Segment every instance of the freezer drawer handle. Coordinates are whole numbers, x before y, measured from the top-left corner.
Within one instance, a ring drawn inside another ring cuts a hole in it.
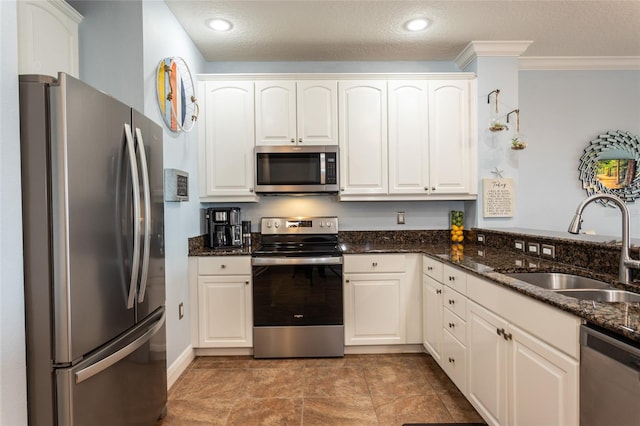
[[[132,262],[130,283],[127,307],[129,309],[133,308],[137,287],[137,281],[140,264],[140,211],[140,200],[138,194],[139,183],[138,176],[138,169],[136,163],[136,157],[132,131],[130,125],[126,123],[124,125],[128,152],[130,161],[133,192],[133,205],[134,209],[133,216],[133,228],[134,232],[133,239],[133,255]]]
[[[136,128],[135,133],[136,137],[135,139],[138,145],[138,152],[140,160],[140,164],[141,168],[144,194],[144,234],[143,257],[141,270],[140,287],[138,298],[138,303],[143,303],[147,284],[148,270],[150,254],[151,217],[150,196],[150,188],[148,166],[141,130]]]
[[[162,316],[157,321],[155,325],[138,338],[125,347],[100,361],[75,373],[75,378],[76,384],[79,384],[107,369],[121,360],[125,358],[134,352],[149,340],[164,324],[166,313],[163,312]]]

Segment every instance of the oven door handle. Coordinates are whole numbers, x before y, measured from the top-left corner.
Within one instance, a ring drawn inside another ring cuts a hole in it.
[[[343,264],[343,258],[340,256],[336,257],[252,257],[252,265],[255,266],[290,265],[338,265]]]

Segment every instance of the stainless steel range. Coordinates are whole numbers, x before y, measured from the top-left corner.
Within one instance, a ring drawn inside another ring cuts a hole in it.
[[[317,217],[313,218],[261,218],[261,245],[253,254],[252,262],[253,280],[254,358],[319,357],[339,357],[344,355],[343,293],[342,274],[342,254],[338,242],[338,217]]]

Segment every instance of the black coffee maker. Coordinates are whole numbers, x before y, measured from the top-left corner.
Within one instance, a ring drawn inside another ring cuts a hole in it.
[[[234,207],[230,208],[207,208],[206,215],[207,230],[209,238],[209,248],[234,248],[242,246],[242,226],[240,208]]]

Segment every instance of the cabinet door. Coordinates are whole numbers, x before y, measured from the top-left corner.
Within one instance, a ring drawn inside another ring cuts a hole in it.
[[[345,345],[354,345],[401,344],[406,343],[406,328],[404,307],[405,297],[403,281],[405,274],[345,274],[344,296],[345,310]]]
[[[201,92],[200,98],[204,100],[204,126],[200,127],[199,134],[200,145],[199,160],[200,196],[207,201],[255,201],[253,190],[254,106],[253,82],[200,82]]]
[[[443,327],[443,285],[428,276],[423,275],[423,320],[424,346],[436,361],[440,363]]]
[[[431,195],[470,193],[470,115],[469,82],[465,80],[444,81],[434,80],[429,82],[429,129],[430,159],[429,164],[430,176]]]
[[[295,81],[255,81],[256,111],[256,145],[291,145],[296,143],[296,86]]]
[[[506,341],[497,331],[507,329],[507,322],[489,311],[470,301],[468,305],[467,332],[468,337],[467,341],[469,366],[468,379],[468,398],[474,406],[488,423],[494,425],[506,425],[508,416],[506,385],[508,366],[507,362]]]
[[[577,425],[579,421],[579,362],[571,358],[519,328],[512,325],[509,331],[512,336],[508,345],[510,353],[508,391],[509,399],[509,424],[518,425]]]
[[[200,347],[213,347],[217,348],[232,347],[252,347],[252,328],[253,324],[251,298],[252,292],[250,276],[200,276],[198,280],[199,342]]]
[[[297,81],[297,140],[298,144],[307,145],[338,145],[338,112],[337,81],[333,80],[321,81],[310,81]]]
[[[428,97],[426,81],[388,81],[388,98],[389,118],[388,122],[389,140],[389,193],[398,194],[427,194],[429,190],[429,178],[428,174],[429,160],[429,151],[427,103]]]
[[[57,77],[58,72],[65,72],[79,79],[79,47],[78,26],[82,19],[81,15],[65,2],[61,0],[51,1],[19,0],[17,4],[18,32],[19,74],[42,74]]]
[[[370,81],[339,81],[339,115],[341,195],[373,195],[386,194],[388,189],[387,140],[387,98],[386,81]]]

